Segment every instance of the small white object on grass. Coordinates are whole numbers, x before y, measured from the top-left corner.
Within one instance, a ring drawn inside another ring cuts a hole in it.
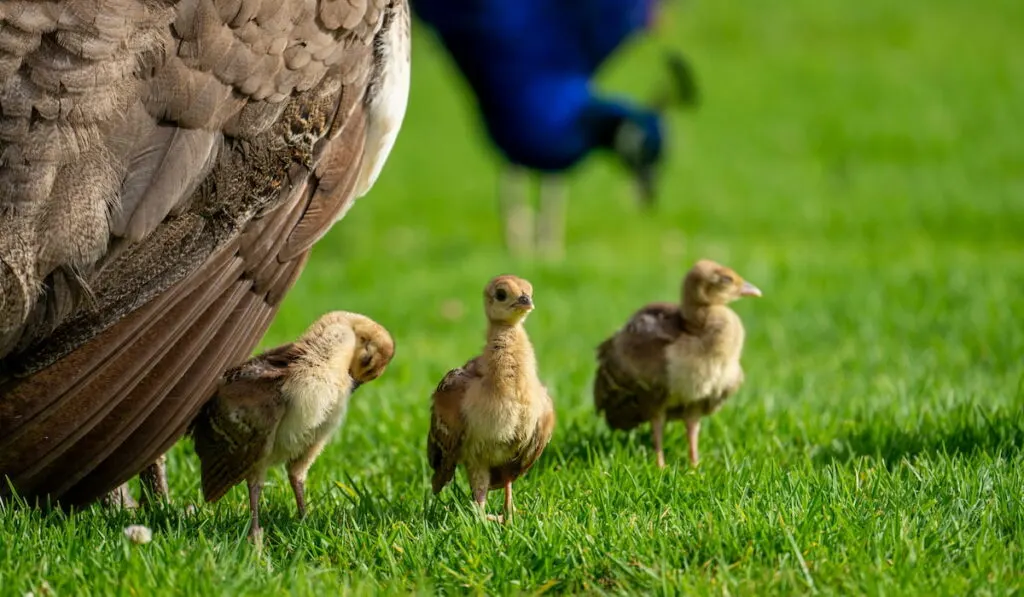
[[[144,544],[149,543],[152,539],[152,530],[143,525],[132,525],[125,527],[124,532],[125,536],[134,543],[139,544]]]

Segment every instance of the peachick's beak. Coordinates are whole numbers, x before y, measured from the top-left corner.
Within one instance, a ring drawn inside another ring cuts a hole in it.
[[[740,296],[762,297],[762,293],[760,289],[748,282],[744,281],[740,291]]]
[[[529,295],[523,294],[516,300],[515,305],[516,307],[524,309],[532,309],[534,305]]]

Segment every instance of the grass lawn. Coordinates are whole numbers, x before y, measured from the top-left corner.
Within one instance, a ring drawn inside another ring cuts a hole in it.
[[[776,6],[747,1],[686,3],[673,9],[668,39],[688,52],[698,69],[706,101],[698,113],[673,116],[673,150],[656,217],[637,211],[628,179],[608,160],[591,160],[573,179],[565,262],[514,262],[503,253],[495,197],[497,169],[449,64],[422,30],[416,37],[413,90],[405,128],[379,184],[321,244],[262,345],[291,340],[322,312],[340,308],[367,313],[391,329],[398,355],[384,377],[356,393],[347,422],[310,472],[310,518],[298,523],[285,474],[275,469],[264,495],[265,550],[258,555],[245,540],[249,510],[243,484],[217,503],[186,514],[185,505],[201,502],[197,459],[185,440],[169,456],[173,505],[132,514],[94,508],[69,516],[8,509],[0,512],[0,595],[65,595],[425,593],[643,592],[705,594],[1007,595],[1024,587],[1024,75],[1024,4],[1018,0],[864,0],[800,0]],[[592,411],[593,348],[645,301],[674,299],[682,273],[700,256],[724,261],[760,287],[766,296],[735,304],[747,327],[746,385],[717,415],[705,421],[700,470],[688,470],[683,425],[668,425],[666,470],[656,469],[648,431],[613,435]],[[491,275],[513,271],[534,283],[537,308],[526,324],[560,417],[553,441],[536,467],[515,485],[520,515],[511,527],[477,523],[471,516],[464,476],[436,499],[430,495],[425,449],[430,394],[440,377],[483,346],[482,288]],[[617,57],[604,76],[607,87],[646,96],[658,71],[658,42],[644,42]],[[153,543],[131,546],[121,533],[133,520],[153,527]]]

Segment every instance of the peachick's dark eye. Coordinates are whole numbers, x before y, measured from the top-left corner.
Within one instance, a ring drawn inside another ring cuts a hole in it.
[[[724,285],[728,285],[733,283],[734,281],[732,277],[728,275],[721,275],[720,278],[720,283]]]
[[[500,302],[504,302],[507,298],[507,292],[503,289],[498,289],[495,293],[495,299]]]

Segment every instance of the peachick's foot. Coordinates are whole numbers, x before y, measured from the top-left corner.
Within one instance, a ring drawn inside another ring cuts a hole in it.
[[[260,526],[251,527],[248,537],[249,542],[252,543],[258,552],[261,552],[263,547],[263,530]]]

